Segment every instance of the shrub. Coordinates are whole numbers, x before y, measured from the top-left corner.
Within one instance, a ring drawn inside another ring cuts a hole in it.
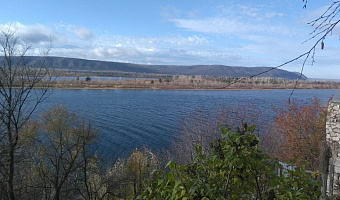
[[[258,146],[259,140],[255,135],[251,133],[255,130],[255,125],[238,132],[232,132],[227,128],[222,128],[222,137],[212,143],[211,147],[214,151],[208,156],[202,153],[202,146],[196,146],[197,155],[190,164],[184,165],[178,165],[174,162],[167,163],[168,171],[158,171],[154,172],[155,178],[146,183],[146,188],[137,199],[223,199],[319,199],[321,195],[320,189],[321,185],[320,181],[314,179],[314,174],[307,174],[303,166],[294,168],[296,170],[285,170],[280,177],[274,168],[283,168],[278,161],[270,159],[266,154],[264,154]]]

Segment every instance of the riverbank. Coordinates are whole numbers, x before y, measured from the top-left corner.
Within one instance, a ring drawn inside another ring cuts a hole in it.
[[[120,87],[122,88],[117,87],[113,88],[114,87],[52,87],[53,89],[64,90],[62,89],[73,90],[181,90],[186,91],[184,90],[191,91],[244,91],[249,90],[254,91],[259,90],[257,91],[274,90],[290,90],[294,89],[294,88],[201,88],[197,89],[193,88],[149,88],[127,87]],[[326,90],[333,89],[337,90],[338,89],[340,90],[340,88],[295,88],[295,89],[300,90],[301,89],[306,90],[312,90],[319,89]]]
[[[62,78],[64,79],[52,81],[51,87],[61,89],[134,89],[139,90],[143,89],[152,90],[272,90],[276,90],[306,89],[340,89],[340,82],[324,81],[309,81],[299,80],[298,82],[295,80],[275,79],[271,78],[226,78],[207,78],[200,76],[195,77],[190,79],[186,77],[184,78],[180,76],[173,76],[172,78],[146,79],[133,78],[125,79],[112,79],[104,80],[87,78],[87,80],[71,79],[67,77]]]
[[[218,90],[254,90],[281,90],[304,89],[340,89],[340,85],[304,85],[306,86],[297,85],[294,89],[294,86],[284,87],[279,87],[275,85],[258,86],[250,87],[241,86],[213,87],[188,87],[182,86],[178,87],[168,86],[148,86],[150,87],[137,85],[135,86],[124,86],[122,85],[114,86],[96,85],[98,84],[93,85],[89,84],[75,85],[72,84],[68,85],[53,84],[51,88],[58,89],[71,89],[78,90],[76,89],[82,90],[80,89],[99,90],[112,90],[116,89],[137,90]]]

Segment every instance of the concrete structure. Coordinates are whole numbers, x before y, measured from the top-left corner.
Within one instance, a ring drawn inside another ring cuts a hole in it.
[[[329,195],[336,194],[340,191],[340,135],[340,101],[333,101],[329,103],[328,108],[328,112],[326,124],[326,137],[327,143],[330,148],[331,155],[329,159],[329,163],[327,183],[326,186],[324,181],[324,188]]]

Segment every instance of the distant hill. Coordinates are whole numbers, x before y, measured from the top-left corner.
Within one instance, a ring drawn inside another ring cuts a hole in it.
[[[245,77],[255,75],[270,69],[270,67],[239,67],[235,66],[213,65],[194,65],[190,66],[182,65],[149,65],[126,63],[112,62],[92,60],[78,59],[74,58],[54,57],[48,57],[46,61],[46,65],[51,68],[59,69],[74,70],[101,71],[118,72],[143,73],[166,74],[170,74],[175,75],[179,74],[184,75],[222,76],[237,77]],[[260,75],[257,77],[271,77],[275,78],[296,79],[299,77],[299,73],[278,69],[275,69]],[[42,57],[27,57],[27,61],[30,63],[42,61]],[[308,78],[302,75],[302,79],[306,79]]]

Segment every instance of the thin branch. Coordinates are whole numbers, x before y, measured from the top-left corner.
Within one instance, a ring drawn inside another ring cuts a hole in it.
[[[236,80],[230,83],[229,86],[238,82],[264,74],[276,69],[280,68],[284,66],[300,59],[304,57],[304,60],[302,64],[298,79],[296,81],[294,87],[291,92],[289,96],[288,101],[289,102],[303,75],[304,68],[308,59],[312,59],[311,65],[313,65],[315,61],[315,53],[317,45],[322,44],[320,49],[324,49],[324,45],[323,41],[325,40],[327,36],[331,35],[334,29],[340,22],[339,20],[334,21],[335,17],[340,13],[340,1],[334,1],[328,8],[321,16],[314,20],[308,23],[308,25],[315,26],[314,30],[310,33],[311,37],[304,41],[303,43],[305,43],[316,38],[318,38],[309,50],[302,54],[284,63],[277,66],[256,74]],[[304,0],[304,8],[306,8],[307,0]]]

